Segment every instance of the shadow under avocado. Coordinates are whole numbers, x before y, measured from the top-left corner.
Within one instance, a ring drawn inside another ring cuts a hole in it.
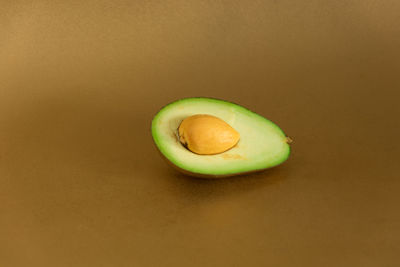
[[[288,177],[289,169],[287,166],[279,166],[258,172],[236,176],[223,178],[207,179],[190,176],[182,173],[171,167],[167,163],[163,162],[164,167],[158,169],[158,172],[168,180],[175,188],[175,193],[180,194],[194,198],[212,197],[215,198],[223,197],[227,195],[238,195],[252,191],[263,189],[267,187],[274,186],[284,181]],[[162,162],[161,155],[159,161]]]

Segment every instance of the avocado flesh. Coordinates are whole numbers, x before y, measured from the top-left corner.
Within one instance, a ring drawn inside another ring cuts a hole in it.
[[[152,133],[154,141],[156,145],[164,157],[176,167],[186,173],[197,176],[210,177],[224,177],[266,169],[278,165],[286,160],[290,153],[290,147],[287,142],[287,137],[278,126],[265,118],[239,105],[221,100],[209,98],[185,98],[169,104],[163,108],[157,113],[152,122]],[[237,145],[231,149],[222,153],[213,155],[199,155],[190,151],[180,143],[177,133],[177,129],[184,118],[191,116],[197,114],[207,114],[215,116],[223,120],[240,133],[240,139]]]

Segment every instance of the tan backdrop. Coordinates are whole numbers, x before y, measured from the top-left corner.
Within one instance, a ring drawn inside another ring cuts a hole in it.
[[[6,1],[0,3],[0,266],[10,267],[31,266],[265,266],[399,266],[400,218],[399,139],[400,39],[400,2],[396,0],[308,1],[169,1]],[[151,119],[161,106],[177,99],[192,96],[209,96],[239,103],[274,121],[295,140],[290,159],[279,167],[254,175],[213,181],[194,179],[175,172],[159,156],[153,145],[150,130]]]

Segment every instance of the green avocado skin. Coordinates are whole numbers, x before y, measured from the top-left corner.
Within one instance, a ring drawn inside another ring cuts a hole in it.
[[[252,111],[237,104],[223,100],[213,98],[201,97],[193,97],[191,98],[183,98],[168,104],[159,110],[152,120],[151,129],[153,140],[158,150],[164,159],[173,167],[177,170],[187,175],[203,178],[221,178],[247,174],[257,172],[280,165],[287,160],[291,152],[291,150],[288,140],[290,140],[278,126],[264,117]],[[225,119],[229,123],[229,118],[236,117],[232,122],[233,126],[241,135],[238,148],[232,148],[231,151],[225,152],[218,155],[208,156],[194,154],[182,146],[177,139],[176,135],[176,131],[182,119],[189,115],[202,114],[218,115],[221,119]],[[242,160],[220,160],[230,153],[235,153],[243,155]]]

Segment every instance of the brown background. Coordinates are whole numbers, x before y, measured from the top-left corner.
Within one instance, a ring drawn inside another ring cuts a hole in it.
[[[396,0],[307,1],[1,1],[0,10],[0,266],[281,266],[400,266],[399,250],[400,234],[399,126],[400,52],[400,2]],[[161,106],[177,99],[191,96],[210,96],[239,103],[271,119],[295,140],[290,159],[279,167],[254,175],[212,181],[195,179],[176,173],[158,156],[150,134],[151,119]]]

